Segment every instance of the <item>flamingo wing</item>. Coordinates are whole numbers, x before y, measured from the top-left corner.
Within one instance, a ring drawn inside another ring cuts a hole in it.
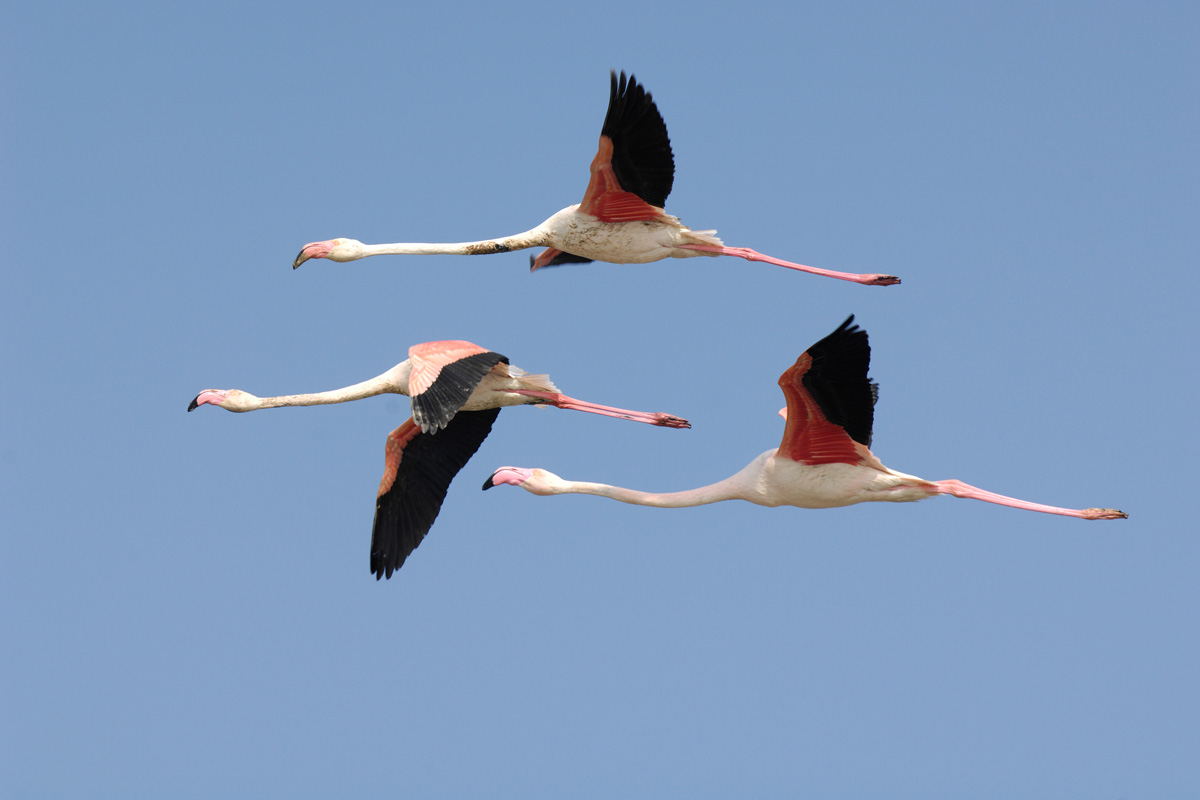
[[[611,74],[610,101],[600,137],[598,151],[591,165],[591,179],[578,210],[606,222],[619,222],[659,219],[663,214],[662,209],[673,185],[674,161],[666,126],[651,96],[633,77]]]
[[[373,525],[370,560],[371,571],[377,578],[390,577],[419,545],[435,521],[452,480],[477,450],[489,433],[500,408],[459,413],[438,434],[423,433],[412,417],[387,437],[384,475],[379,488]]]
[[[547,248],[536,259],[531,255],[530,260],[531,270],[554,266],[558,266],[569,263],[590,263],[594,260],[576,255],[553,248]],[[545,263],[537,264],[537,260],[541,260]]]
[[[878,386],[867,377],[870,357],[868,334],[853,323],[851,315],[838,329],[806,350],[780,378],[779,383],[787,401],[785,430],[778,455],[805,464],[847,463],[863,464],[871,442],[874,406],[878,396]]]
[[[466,341],[441,341],[416,345],[410,348],[409,355],[412,366],[409,381],[409,387],[413,417],[419,427],[426,433],[435,433],[446,426],[468,399],[485,376],[499,363],[510,363],[506,357]]]

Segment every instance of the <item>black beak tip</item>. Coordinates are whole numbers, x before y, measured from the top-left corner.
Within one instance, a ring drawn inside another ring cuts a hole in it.
[[[482,489],[485,491],[495,486],[494,479],[495,472],[487,478],[483,484]]]
[[[199,395],[197,395],[190,403],[187,410],[189,413],[199,407],[197,402]]]

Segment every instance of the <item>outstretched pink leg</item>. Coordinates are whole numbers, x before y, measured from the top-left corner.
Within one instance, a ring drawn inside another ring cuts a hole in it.
[[[634,411],[594,404],[559,394],[529,390],[506,390],[507,393],[534,397],[560,408],[577,410],[656,425],[674,428],[691,428],[690,422],[685,419],[665,413],[653,413]]]
[[[1021,509],[1086,519],[1126,519],[1129,515],[1116,509],[1100,508],[1091,508],[1080,510],[1061,508],[1024,501],[983,490],[954,479],[931,482],[939,493],[948,494],[956,497],[974,499]]]
[[[901,282],[897,276],[880,274],[859,274],[839,272],[793,263],[770,257],[748,248],[693,244],[677,245],[678,249],[687,249],[737,257],[752,261],[759,261],[810,273],[868,285],[893,285]]]

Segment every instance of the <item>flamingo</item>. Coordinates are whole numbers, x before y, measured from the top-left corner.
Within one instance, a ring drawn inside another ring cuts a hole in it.
[[[852,315],[834,332],[808,349],[778,380],[788,404],[780,413],[786,420],[781,446],[763,453],[735,475],[711,485],[687,491],[657,494],[598,483],[567,481],[546,470],[506,466],[495,471],[483,484],[485,490],[498,485],[517,485],[538,496],[574,493],[597,495],[632,504],[665,508],[686,507],[737,499],[771,507],[789,505],[804,508],[830,508],[874,501],[909,502],[944,494],[1018,508],[1085,519],[1127,519],[1125,512],[1108,508],[1068,509],[1033,503],[989,492],[956,480],[930,481],[889,469],[869,450],[878,386],[867,377],[870,355],[867,333],[854,324]]]
[[[306,244],[293,262],[294,269],[309,259],[322,258],[343,262],[384,254],[430,255],[435,254],[482,255],[538,247],[548,248],[530,260],[531,271],[560,264],[599,261],[615,263],[646,263],[668,258],[727,255],[868,285],[893,285],[901,282],[893,275],[844,273],[783,261],[746,248],[724,246],[713,230],[693,231],[662,209],[673,185],[674,161],[666,126],[650,94],[630,75],[611,73],[610,101],[599,140],[599,149],[592,162],[590,180],[581,203],[565,208],[531,230],[503,238],[464,243],[400,243],[369,245],[354,239],[340,238]]]
[[[451,481],[485,440],[501,407],[527,404],[555,406],[672,428],[691,428],[689,421],[670,414],[638,412],[589,403],[561,394],[547,375],[532,375],[510,365],[507,357],[466,341],[437,341],[411,346],[408,359],[376,377],[341,389],[318,393],[261,398],[240,390],[203,390],[190,402],[188,412],[209,404],[238,413],[268,408],[342,403],[391,392],[411,397],[412,415],[386,438],[384,472],[377,495],[369,565],[377,580],[398,570],[423,539],[437,517]]]

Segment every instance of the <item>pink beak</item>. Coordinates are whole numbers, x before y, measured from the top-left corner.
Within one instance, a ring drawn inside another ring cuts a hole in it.
[[[293,269],[298,268],[301,264],[310,259],[317,258],[325,258],[333,247],[333,240],[328,240],[306,244],[299,253],[293,263]]]
[[[495,486],[504,485],[510,485],[519,486],[531,475],[532,470],[524,468],[508,467],[502,467],[494,472],[484,483],[482,488],[486,490]]]
[[[209,404],[220,405],[226,398],[226,394],[216,390],[206,390],[195,397],[188,406],[188,413],[202,405]]]

